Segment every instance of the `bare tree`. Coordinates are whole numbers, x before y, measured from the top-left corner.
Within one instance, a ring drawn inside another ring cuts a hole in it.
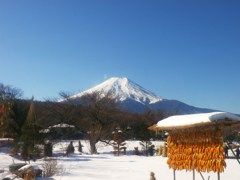
[[[104,141],[106,142],[112,138],[112,133],[113,129],[117,126],[117,119],[119,111],[116,105],[115,101],[110,94],[108,94],[103,97],[102,98],[100,93],[92,93],[94,94],[89,94],[85,96],[83,100],[85,105],[85,112],[84,125],[85,123],[84,129],[86,133],[86,136],[90,143],[90,150],[92,154],[96,154],[97,152],[96,144],[100,141]]]
[[[43,106],[41,112],[42,115],[41,118],[42,123],[46,125],[44,126],[49,126],[54,125],[58,123],[74,124],[77,121],[76,118],[79,118],[80,114],[80,109],[81,105],[75,103],[71,97],[71,94],[63,91],[62,90],[59,94],[61,100],[57,100],[56,98],[52,99],[48,99]]]
[[[0,83],[0,101],[8,101],[17,99],[21,97],[23,93],[22,90],[21,90],[17,88],[12,87],[8,85],[3,85],[5,84]]]
[[[85,138],[89,140],[90,146],[90,150],[92,154],[96,154],[97,150],[96,145],[99,141],[110,142],[112,137],[112,133],[113,129],[118,125],[115,124],[119,121],[118,116],[119,111],[116,105],[115,101],[110,94],[104,95],[104,98],[101,93],[96,93],[87,94],[80,98],[73,98],[69,93],[61,92],[60,93],[61,98],[62,96],[62,100],[54,103],[48,103],[53,106],[48,108],[52,114],[51,116],[61,122],[68,123],[75,125],[75,127],[83,132],[85,136]]]

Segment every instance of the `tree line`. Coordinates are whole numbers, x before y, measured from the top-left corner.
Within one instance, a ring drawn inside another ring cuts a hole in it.
[[[142,114],[136,114],[128,112],[124,112],[119,109],[117,104],[110,94],[108,94],[104,97],[100,97],[99,93],[88,94],[83,97],[80,102],[76,102],[70,95],[64,92],[59,92],[60,96],[63,101],[58,101],[55,99],[43,101],[35,101],[34,98],[27,100],[22,98],[23,91],[4,84],[0,84],[0,103],[1,107],[0,116],[0,137],[10,137],[14,139],[16,145],[13,154],[21,151],[22,158],[25,159],[29,158],[34,159],[38,153],[37,144],[44,144],[45,139],[52,140],[60,137],[51,136],[43,131],[43,130],[48,128],[57,124],[63,124],[73,125],[75,128],[75,132],[81,132],[81,137],[73,136],[73,133],[69,133],[65,132],[63,138],[81,138],[89,140],[90,146],[90,152],[93,154],[97,153],[96,144],[100,141],[108,143],[113,139],[113,133],[116,128],[121,129],[123,133],[124,139],[133,139],[145,141],[149,141],[152,139],[157,138],[154,132],[148,130],[148,127],[156,123],[159,119],[163,118],[163,114],[150,111],[152,110],[147,110]]]

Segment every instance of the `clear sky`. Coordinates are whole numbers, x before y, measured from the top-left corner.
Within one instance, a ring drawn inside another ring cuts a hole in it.
[[[6,0],[0,0],[0,82],[23,90],[25,98],[30,98],[33,94],[37,100],[58,97],[59,91],[78,92],[86,90],[110,77],[126,77],[158,95],[168,99],[176,99],[191,105],[199,107],[218,109],[240,114],[240,0],[129,0]]]

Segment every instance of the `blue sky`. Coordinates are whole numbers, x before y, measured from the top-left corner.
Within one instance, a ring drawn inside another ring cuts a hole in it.
[[[88,89],[110,77],[126,77],[158,95],[170,99],[176,99],[194,106],[217,109],[240,114],[240,85],[239,81],[240,73],[240,1],[236,0],[225,1],[219,0],[185,0],[181,1],[173,0],[55,0],[30,1],[25,0],[19,1],[15,0],[7,1],[1,0],[0,5],[0,82],[6,85],[10,85],[24,90],[24,98],[30,98],[33,94],[37,100],[56,97],[60,91],[78,92]]]

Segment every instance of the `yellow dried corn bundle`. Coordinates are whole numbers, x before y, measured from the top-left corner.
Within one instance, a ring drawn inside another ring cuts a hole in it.
[[[167,139],[168,149],[168,160],[167,162],[170,168],[177,170],[190,170],[195,169],[200,172],[211,172],[209,171],[218,172],[223,172],[226,165],[223,154],[224,152],[222,135],[221,131],[213,131],[207,130],[209,131],[194,131],[190,132],[184,131],[186,132],[173,132],[169,135]]]

